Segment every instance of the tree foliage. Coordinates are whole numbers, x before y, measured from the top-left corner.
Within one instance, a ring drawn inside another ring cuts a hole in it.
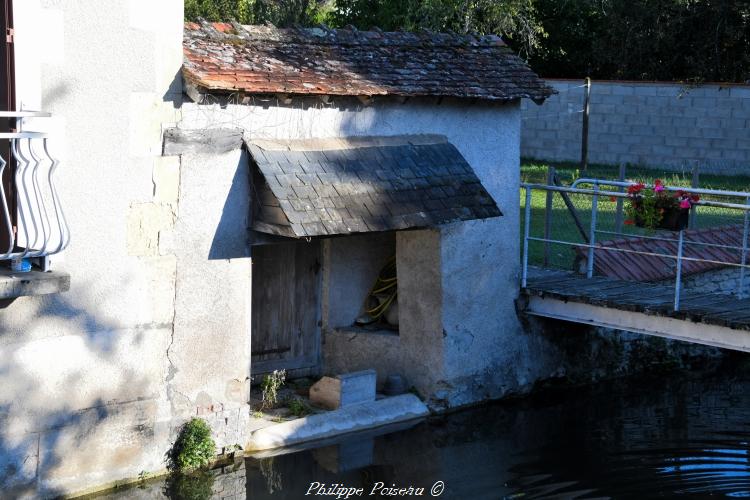
[[[539,20],[548,35],[543,46],[533,57],[532,66],[543,76],[574,77],[589,76],[600,79],[728,81],[747,81],[750,77],[750,0],[536,0]]]
[[[290,26],[296,24],[306,25],[317,24],[322,21],[328,7],[328,3],[315,0],[185,0],[185,20],[194,20],[202,18],[212,21],[227,21],[234,20],[242,24],[263,24],[269,22],[278,26]]]
[[[540,46],[544,32],[536,17],[535,0],[336,0],[335,7],[326,18],[334,27],[351,24],[361,29],[377,26],[385,30],[415,30],[426,29],[434,31],[453,31],[459,33],[477,32],[483,34],[494,33],[503,34],[524,55],[530,54]]]
[[[578,78],[588,76],[598,79],[721,81],[746,81],[750,79],[750,0],[185,0],[185,17],[191,20],[202,17],[212,21],[233,19],[245,24],[272,23],[282,27],[295,24],[312,25],[322,22],[334,27],[353,25],[360,30],[377,26],[385,30],[421,30],[490,33],[501,34],[542,76]]]

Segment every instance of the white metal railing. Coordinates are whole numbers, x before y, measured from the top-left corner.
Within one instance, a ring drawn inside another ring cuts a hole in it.
[[[522,264],[522,288],[527,286],[529,258],[529,242],[534,241],[583,248],[587,248],[586,265],[586,277],[591,278],[594,272],[595,250],[628,253],[671,259],[675,261],[675,277],[674,310],[678,311],[680,307],[682,272],[682,265],[684,261],[704,262],[740,268],[740,272],[737,295],[741,298],[745,280],[748,254],[748,237],[750,230],[750,193],[746,192],[694,188],[664,187],[671,191],[688,191],[692,194],[732,197],[744,199],[746,204],[724,202],[712,200],[701,200],[693,204],[697,206],[714,207],[740,211],[744,218],[741,246],[735,246],[684,240],[684,230],[679,231],[677,239],[598,230],[597,226],[599,197],[603,195],[616,199],[628,199],[628,194],[622,192],[600,189],[601,186],[626,187],[633,184],[629,182],[613,181],[598,179],[577,179],[570,187],[542,184],[522,183],[521,188],[525,191],[524,224]],[[587,242],[576,242],[530,236],[532,210],[532,190],[540,190],[553,193],[574,193],[591,197],[590,225]],[[677,251],[675,255],[607,246],[597,243],[596,234],[605,234],[654,240],[677,242]],[[686,244],[737,250],[741,256],[739,263],[719,261],[685,256],[683,251]],[[592,189],[583,189],[576,186],[582,184],[592,185]]]
[[[15,170],[11,179],[12,189],[6,193],[6,185],[0,186],[0,231],[6,232],[8,244],[7,248],[0,248],[0,260],[37,258],[43,270],[47,270],[47,257],[65,249],[70,242],[70,233],[54,180],[59,163],[49,152],[47,133],[24,130],[24,120],[28,118],[49,118],[51,114],[44,112],[25,111],[13,112],[0,112],[0,118],[15,120],[15,132],[0,133],[0,143],[10,142],[10,154],[15,164]],[[0,154],[0,180],[5,176],[11,162]],[[14,229],[13,222],[14,217],[17,225]],[[16,213],[12,212],[14,204]]]

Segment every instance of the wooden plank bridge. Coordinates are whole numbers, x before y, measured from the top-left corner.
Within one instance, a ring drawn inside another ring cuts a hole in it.
[[[525,303],[524,310],[526,314],[629,331],[735,350],[750,352],[750,299],[739,299],[734,296],[685,290],[682,294],[679,311],[673,309],[674,287],[666,285],[621,280],[607,277],[595,276],[591,278],[575,273],[529,267],[526,287],[522,288],[522,297]]]

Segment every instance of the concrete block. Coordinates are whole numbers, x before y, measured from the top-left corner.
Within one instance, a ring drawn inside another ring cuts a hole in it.
[[[676,97],[680,94],[680,86],[675,85],[673,86],[665,86],[657,87],[656,90],[657,96]]]
[[[373,401],[375,400],[377,376],[375,370],[365,370],[339,375],[335,378],[329,377],[324,377],[310,387],[310,398],[312,402],[326,408],[333,409],[359,403]]]
[[[652,148],[652,153],[661,157],[672,157],[675,153],[675,149],[672,147],[666,146],[654,145]]]
[[[666,146],[679,147],[683,147],[688,145],[688,139],[683,137],[679,137],[670,135],[666,135],[664,139],[664,143]]]
[[[701,128],[701,136],[705,138],[714,139],[720,139],[726,137],[725,131],[721,129],[717,128]]]
[[[742,87],[738,86],[730,88],[730,96],[733,98],[746,99],[750,100],[750,87]]]
[[[650,85],[635,85],[633,88],[636,96],[656,96],[657,92],[656,88]]]
[[[612,85],[611,89],[614,96],[631,96],[635,94],[633,86],[627,85]]]

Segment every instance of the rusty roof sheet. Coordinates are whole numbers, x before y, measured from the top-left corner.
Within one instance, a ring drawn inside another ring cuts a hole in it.
[[[701,261],[684,260],[682,264],[682,275],[689,275],[722,268],[729,264],[740,264],[741,254],[743,225],[729,225],[718,227],[684,230],[683,257],[701,259]],[[597,274],[629,281],[656,281],[673,278],[676,274],[676,260],[672,258],[660,257],[621,251],[611,251],[595,249],[594,269]],[[660,232],[660,237],[674,241],[655,240],[642,238],[629,238],[597,242],[597,246],[657,254],[677,256],[679,232]],[[690,244],[692,242],[717,244],[735,248],[723,248]],[[586,258],[587,248],[577,246],[576,251],[582,258]]]
[[[255,201],[252,228],[258,231],[289,237],[325,236],[434,226],[449,222],[502,216],[501,212],[470,166],[456,148],[443,136],[419,135],[415,136],[373,137],[285,141],[252,141],[247,146],[258,169],[254,174]]]
[[[478,36],[425,32],[420,33],[371,31],[358,31],[354,29],[302,28],[279,29],[271,26],[242,26],[234,23],[185,23],[183,75],[187,81],[206,91],[233,93],[371,96],[380,95],[415,96],[450,96],[504,101],[528,97],[539,103],[556,92],[543,81],[496,35]]]

